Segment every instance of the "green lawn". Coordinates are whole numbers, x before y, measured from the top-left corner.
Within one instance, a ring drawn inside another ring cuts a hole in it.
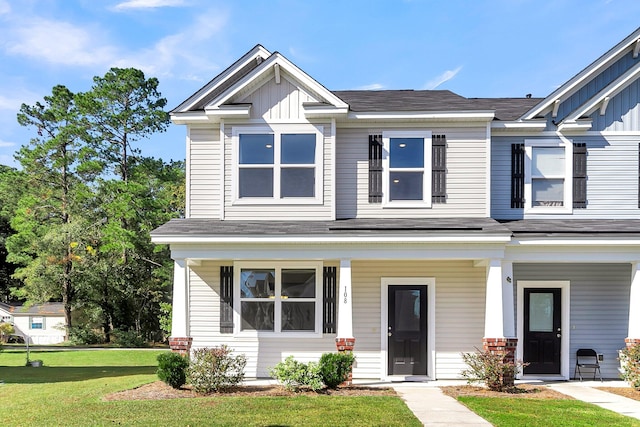
[[[622,426],[640,426],[640,420],[624,416],[591,404],[576,400],[545,400],[492,397],[478,397],[462,396],[457,399],[475,412],[497,427],[503,426],[507,427],[524,426],[564,427],[603,426],[611,427]]]
[[[3,425],[83,425],[221,425],[236,426],[295,425],[416,426],[422,425],[398,397],[341,397],[324,395],[287,397],[243,397],[225,396],[157,401],[122,401],[106,402],[101,399],[106,394],[135,387],[156,380],[156,357],[162,351],[120,350],[31,352],[30,359],[43,359],[44,367],[39,368],[25,367],[26,356],[23,351],[7,350],[0,354],[0,392]]]

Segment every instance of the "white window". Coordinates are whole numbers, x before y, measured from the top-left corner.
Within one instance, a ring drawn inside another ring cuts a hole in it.
[[[295,262],[289,263],[244,262],[234,264],[234,283],[240,283],[235,288],[234,309],[236,333],[248,333],[293,335],[300,334],[320,334],[322,318],[321,306],[322,300],[321,289],[322,272],[321,263],[316,262],[308,263]]]
[[[383,186],[384,202],[389,205],[408,207],[431,207],[431,176],[432,136],[430,131],[388,131],[383,133]]]
[[[320,203],[322,199],[322,186],[323,176],[322,159],[323,147],[322,128],[309,125],[281,125],[267,128],[234,128],[233,134],[236,173],[234,181],[235,195],[235,203]]]
[[[556,213],[571,213],[572,209],[573,144],[569,141],[555,140],[525,140],[525,209],[529,211]]]
[[[44,318],[42,317],[37,317],[33,316],[35,317],[30,317],[30,329],[44,329]]]

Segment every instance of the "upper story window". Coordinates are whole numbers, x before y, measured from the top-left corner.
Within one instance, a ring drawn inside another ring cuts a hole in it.
[[[525,140],[525,178],[524,182],[525,192],[525,210],[555,213],[571,213],[572,209],[573,169],[573,143],[559,140]]]
[[[322,272],[320,263],[244,263],[236,265],[237,279],[241,285],[236,290],[239,302],[234,311],[239,314],[239,332],[276,333],[290,334],[294,333],[317,334],[321,333],[322,311],[321,285]]]
[[[321,128],[313,126],[284,126],[279,127],[261,128],[234,128],[233,135],[237,154],[235,187],[236,191],[236,203],[321,203],[323,177],[322,162],[323,145]]]
[[[432,136],[430,131],[388,131],[383,133],[383,187],[384,203],[391,205],[425,207],[431,207],[432,174],[431,170],[432,144]]]
[[[33,316],[35,317],[30,317],[30,329],[44,329],[44,318],[42,317],[37,317]]]

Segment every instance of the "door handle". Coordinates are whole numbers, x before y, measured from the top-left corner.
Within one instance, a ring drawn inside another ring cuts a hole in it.
[[[392,333],[390,332],[388,332],[388,336],[391,337],[392,335]]]
[[[561,334],[559,333],[555,336],[557,336],[557,338],[561,338]]]

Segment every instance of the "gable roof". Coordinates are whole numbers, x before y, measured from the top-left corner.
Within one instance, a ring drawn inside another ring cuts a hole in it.
[[[522,115],[521,120],[531,120],[543,115],[548,111],[553,108],[554,104],[563,102],[612,64],[631,52],[635,59],[640,52],[640,27],[623,40],[592,63],[532,108]]]

